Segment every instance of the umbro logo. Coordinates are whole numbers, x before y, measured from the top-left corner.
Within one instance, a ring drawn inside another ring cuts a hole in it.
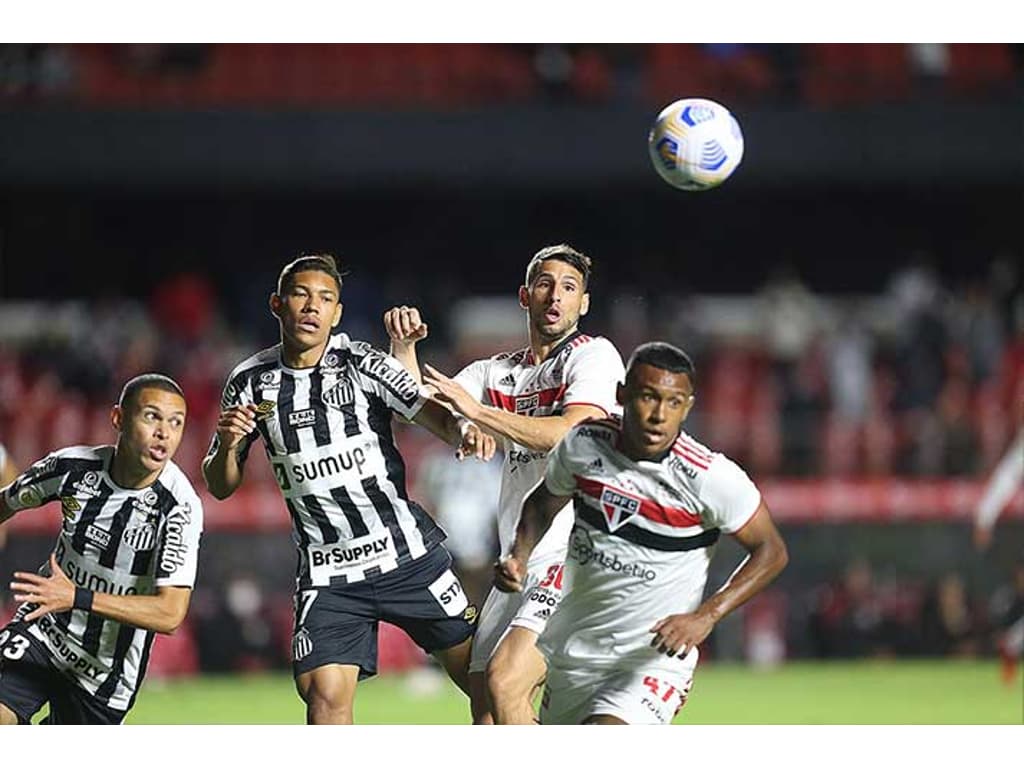
[[[505,386],[514,387],[516,382],[514,378],[511,373],[510,373],[505,376],[499,380],[498,384],[501,386]]]

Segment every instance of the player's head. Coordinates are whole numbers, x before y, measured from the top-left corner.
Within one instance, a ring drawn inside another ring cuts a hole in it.
[[[270,309],[280,322],[283,342],[293,349],[305,350],[325,345],[332,329],[340,322],[342,311],[340,296],[342,285],[342,277],[333,256],[329,254],[304,254],[285,266],[280,273],[276,292],[270,296]]]
[[[642,345],[635,350],[628,362],[624,384],[618,385],[617,400],[623,407],[623,432],[626,445],[641,456],[653,457],[667,450],[677,437],[694,401],[695,369],[689,356],[675,346],[662,342],[651,342]]]
[[[537,252],[530,261],[526,271],[526,282],[519,290],[519,300],[522,307],[527,309],[531,333],[538,335],[541,341],[554,341],[565,336],[577,327],[580,317],[589,311],[589,298],[588,287],[592,260],[566,243],[546,247]]]
[[[187,409],[183,391],[175,381],[161,374],[147,373],[131,379],[124,385],[118,403],[114,406],[111,416],[112,424],[119,434],[117,448],[121,460],[146,473],[159,473],[167,462],[171,460],[179,446],[183,435]]]

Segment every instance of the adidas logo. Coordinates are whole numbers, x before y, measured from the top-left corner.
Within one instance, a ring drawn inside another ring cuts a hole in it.
[[[501,386],[515,387],[515,380],[511,373],[510,373],[505,376],[499,380],[498,384]]]
[[[601,458],[597,458],[586,466],[588,470],[603,469],[603,463]]]
[[[541,619],[546,619],[550,618],[552,612],[550,608],[546,608],[536,613],[536,618]]]

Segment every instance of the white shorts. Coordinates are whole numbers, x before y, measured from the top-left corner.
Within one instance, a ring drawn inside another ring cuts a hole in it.
[[[526,581],[522,592],[508,593],[492,588],[482,607],[473,641],[469,671],[473,673],[484,672],[489,661],[501,642],[512,627],[523,627],[539,635],[562,598],[562,580],[565,552],[563,550],[529,564]]]
[[[687,700],[693,680],[694,663],[673,671],[657,668],[635,670],[611,669],[578,669],[572,670],[550,667],[542,699],[540,714],[540,724],[582,724],[590,715],[612,715],[629,724],[669,725]]]

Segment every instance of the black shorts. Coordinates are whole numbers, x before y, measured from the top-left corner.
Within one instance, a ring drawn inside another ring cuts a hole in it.
[[[425,651],[429,653],[457,646],[473,634],[477,608],[469,604],[461,584],[451,569],[452,558],[443,546],[439,545],[420,558],[370,580],[342,585],[303,590],[296,594],[295,628],[293,638],[293,671],[296,676],[328,664],[357,665],[361,680],[377,673],[378,622],[385,621],[400,627]]]
[[[45,703],[49,703],[49,715],[43,722],[49,724],[119,725],[128,713],[111,708],[99,702],[70,678],[50,663],[48,650],[42,644],[27,632],[27,625],[23,623],[12,623],[0,630],[0,702],[16,714],[20,724],[28,724]]]

